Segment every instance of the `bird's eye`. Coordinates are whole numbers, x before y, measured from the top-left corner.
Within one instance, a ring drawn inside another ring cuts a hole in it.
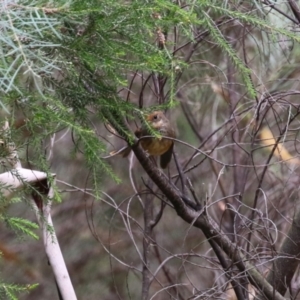
[[[158,118],[157,114],[156,116],[155,114],[153,117],[154,120],[157,120]]]

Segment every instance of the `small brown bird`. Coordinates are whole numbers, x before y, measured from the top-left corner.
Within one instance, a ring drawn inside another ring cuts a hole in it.
[[[161,168],[166,168],[171,160],[173,149],[174,144],[173,140],[170,139],[150,137],[148,138],[144,138],[139,141],[144,150],[151,156],[160,156],[160,164]],[[166,117],[162,111],[154,111],[145,118],[151,128],[156,131],[163,136],[175,138],[175,131],[172,127],[169,121]],[[135,131],[135,135],[139,138],[152,135],[144,124],[143,126]],[[128,156],[131,150],[131,147],[127,147],[119,153],[124,157]]]

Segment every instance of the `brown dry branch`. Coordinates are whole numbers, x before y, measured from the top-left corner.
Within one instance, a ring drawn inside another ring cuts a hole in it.
[[[267,277],[268,282],[273,285],[280,294],[284,295],[289,287],[293,277],[299,265],[300,259],[300,211],[299,207],[298,207],[287,235],[282,244],[276,255],[277,256]]]
[[[179,193],[173,188],[159,169],[155,166],[136,142],[132,147],[132,150],[148,175],[172,204],[178,216],[188,223],[202,230],[209,242],[216,243],[221,248],[237,267],[240,272],[246,272],[248,279],[267,299],[280,300],[284,299],[266,280],[260,273],[255,266],[248,262],[243,255],[236,244],[232,243],[227,236],[222,233],[212,219],[209,219],[204,212],[204,210],[196,211],[187,206]],[[114,120],[108,120],[113,124]]]

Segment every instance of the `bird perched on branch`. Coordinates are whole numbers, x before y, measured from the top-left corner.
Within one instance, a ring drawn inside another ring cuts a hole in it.
[[[171,159],[173,151],[174,141],[170,139],[163,138],[165,137],[175,138],[175,131],[167,118],[162,111],[155,111],[146,116],[146,121],[149,127],[145,123],[141,128],[140,128],[135,131],[135,135],[140,139],[140,143],[143,149],[151,156],[160,156],[160,164],[161,168],[166,168],[168,165]],[[128,156],[131,150],[132,149],[128,146],[119,152],[115,153],[123,156],[124,157]],[[152,135],[148,127],[155,131],[163,137],[145,137]]]

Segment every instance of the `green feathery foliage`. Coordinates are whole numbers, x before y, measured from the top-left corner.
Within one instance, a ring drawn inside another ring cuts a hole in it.
[[[5,216],[4,220],[7,226],[14,231],[19,235],[24,236],[30,236],[31,238],[38,239],[38,237],[34,231],[32,231],[38,229],[38,225],[28,220],[14,217],[11,217]]]
[[[3,299],[11,300],[15,300],[19,299],[18,296],[19,294],[24,293],[28,293],[32,290],[38,287],[38,284],[33,284],[22,286],[23,285],[9,284],[0,282],[0,298]]]
[[[1,58],[0,65],[0,89],[5,93],[13,91],[17,92],[22,96],[25,86],[34,82],[38,92],[44,94],[42,90],[38,88],[39,86],[38,82],[43,74],[50,75],[57,66],[47,54],[49,50],[58,46],[60,44],[51,42],[52,35],[60,40],[61,36],[56,29],[60,22],[57,19],[45,14],[45,11],[37,7],[31,6],[27,6],[25,1],[23,6],[13,5],[13,2],[8,1],[2,3],[0,12],[1,22],[1,41],[0,54]],[[18,77],[22,74],[22,78]]]

